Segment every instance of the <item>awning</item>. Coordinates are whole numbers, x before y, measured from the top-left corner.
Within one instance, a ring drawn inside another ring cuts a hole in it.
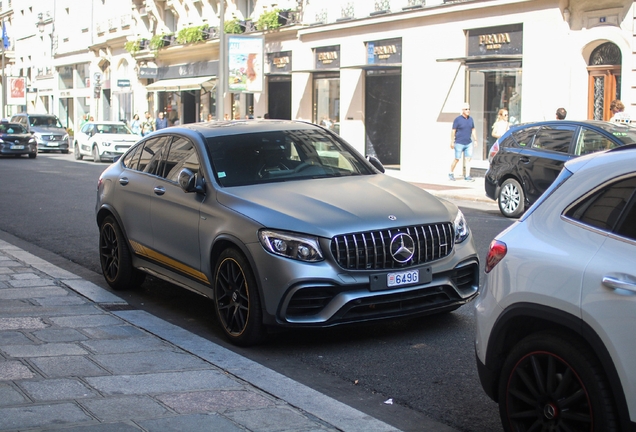
[[[212,81],[217,77],[213,76],[202,76],[200,77],[195,77],[181,78],[160,80],[146,86],[147,91],[176,91],[199,90],[203,89],[210,90],[216,85]]]

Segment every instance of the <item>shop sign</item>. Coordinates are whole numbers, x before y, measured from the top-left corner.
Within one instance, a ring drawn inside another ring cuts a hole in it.
[[[315,69],[336,69],[340,68],[340,55],[339,57],[340,50],[340,46],[333,46],[327,47],[315,48],[314,52],[315,58]]]
[[[292,58],[292,52],[290,51],[283,52],[269,53],[267,58],[269,67],[269,73],[287,73],[291,72],[292,66],[291,60]]]
[[[367,42],[367,64],[401,64],[402,47],[402,43],[401,39],[392,39],[390,40],[375,41]]]
[[[468,30],[468,57],[475,56],[502,55],[522,55],[523,24],[514,24],[512,25],[474,29]]]
[[[158,68],[154,67],[140,67],[138,77],[144,79],[153,78],[157,78],[158,74]]]
[[[8,92],[6,105],[26,105],[26,79],[23,77],[7,77],[9,90]]]
[[[117,82],[117,86],[120,87],[129,87],[130,85],[130,80],[128,79],[118,79]]]

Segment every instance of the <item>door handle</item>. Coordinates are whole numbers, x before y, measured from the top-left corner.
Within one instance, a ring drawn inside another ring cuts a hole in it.
[[[166,191],[164,187],[158,186],[154,188],[154,193],[157,195],[163,195],[165,192]]]
[[[129,183],[129,179],[127,177],[123,177],[119,179],[119,183],[123,186],[125,186]]]
[[[613,289],[622,289],[631,291],[636,293],[636,283],[634,283],[618,279],[613,277],[605,276],[602,280],[602,284],[607,287]]]

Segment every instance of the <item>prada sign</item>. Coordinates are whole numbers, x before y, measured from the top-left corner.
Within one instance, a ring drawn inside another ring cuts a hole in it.
[[[332,46],[330,47],[323,47],[314,49],[315,62],[315,69],[336,69],[340,68],[340,46]]]
[[[367,64],[401,64],[402,44],[401,38],[397,39],[394,39],[378,41],[373,41],[367,42]]]
[[[269,66],[269,71],[267,72],[271,74],[282,73],[290,73],[292,69],[292,51],[281,52],[271,53],[267,54],[267,62]]]
[[[518,55],[522,54],[523,29],[523,24],[513,24],[511,25],[468,30],[468,57],[478,56],[499,55]]]

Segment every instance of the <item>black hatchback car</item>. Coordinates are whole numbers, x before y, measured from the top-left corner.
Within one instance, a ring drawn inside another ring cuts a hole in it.
[[[3,155],[19,157],[23,155],[27,155],[31,158],[35,158],[37,155],[37,143],[33,135],[27,131],[25,127],[18,123],[12,123],[4,121],[0,121],[0,154]]]
[[[556,178],[565,162],[572,158],[636,142],[636,128],[623,124],[591,120],[585,121],[573,121],[562,120],[523,124],[514,126],[494,143],[489,154],[490,165],[485,177],[485,192],[488,197],[498,202],[501,213],[507,217],[518,217],[541,196]]]

